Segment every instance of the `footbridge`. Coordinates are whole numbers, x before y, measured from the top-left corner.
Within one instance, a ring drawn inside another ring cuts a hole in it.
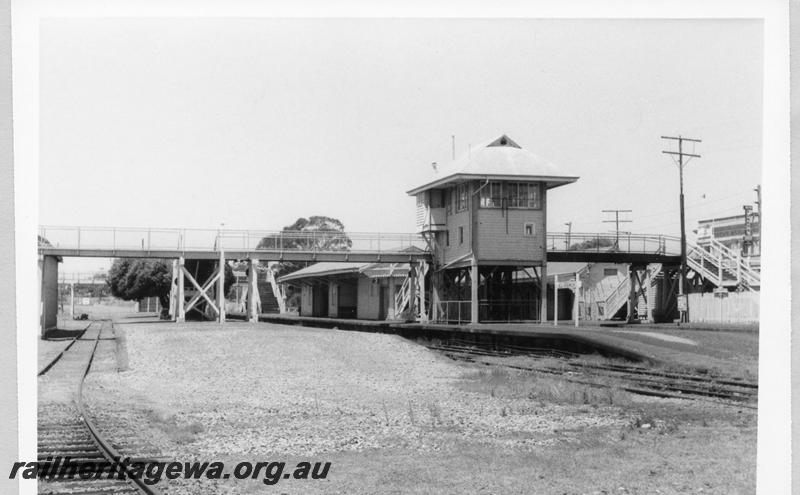
[[[423,235],[416,233],[370,233],[327,231],[266,231],[254,230],[86,227],[41,226],[39,232],[38,250],[41,257],[44,310],[42,329],[55,324],[55,306],[49,308],[57,283],[47,283],[58,278],[57,260],[64,257],[159,258],[173,261],[173,301],[185,301],[172,309],[178,320],[183,320],[187,312],[201,308],[224,321],[224,266],[229,259],[248,263],[248,312],[251,319],[257,319],[257,296],[258,292],[256,266],[263,261],[391,263],[415,263],[424,274],[433,261],[431,246]],[[680,263],[680,238],[653,234],[548,233],[546,237],[547,262],[621,263],[631,265],[630,276],[612,295],[620,300],[606,306],[617,307],[627,301],[631,303],[641,295],[645,298],[661,271],[660,280],[672,280]],[[718,287],[734,285],[746,289],[759,288],[760,275],[744,261],[719,246],[701,247],[688,245],[687,267]],[[418,297],[424,294],[424,287],[417,287]],[[672,287],[667,292],[674,293],[676,288]]]
[[[217,260],[223,252],[226,259],[257,259],[268,261],[343,262],[408,262],[431,261],[430,245],[422,235],[414,233],[376,233],[313,231],[277,231],[209,229],[135,228],[42,226],[39,230],[39,255],[71,257],[194,259]],[[674,236],[654,235],[579,233],[547,233],[547,261],[599,262],[642,264],[658,263],[667,264],[680,263],[680,239]]]

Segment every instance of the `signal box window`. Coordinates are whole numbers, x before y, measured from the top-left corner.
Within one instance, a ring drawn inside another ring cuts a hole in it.
[[[464,229],[462,225],[460,228],[459,226],[459,244],[463,244],[464,240]]]
[[[525,223],[524,226],[524,235],[528,237],[531,237],[535,236],[536,231],[534,223]]]
[[[467,183],[462,183],[464,184],[459,184],[456,188],[456,212],[464,211],[468,209],[468,194]]]
[[[484,208],[500,208],[504,207],[526,209],[541,209],[541,184],[537,182],[491,182],[480,190],[480,205]]]

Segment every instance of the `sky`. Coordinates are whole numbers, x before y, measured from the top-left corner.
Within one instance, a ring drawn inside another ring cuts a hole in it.
[[[603,209],[630,209],[624,229],[637,233],[679,234],[678,167],[661,151],[676,148],[661,135],[680,135],[703,140],[692,149],[701,156],[684,168],[687,229],[690,233],[698,219],[738,214],[756,199],[754,188],[762,179],[763,24],[756,20],[325,19],[205,18],[129,18],[121,19],[43,19],[40,43],[40,135],[39,190],[40,224],[58,225],[280,229],[302,216],[325,215],[338,218],[353,232],[412,232],[415,228],[415,201],[404,192],[432,178],[431,162],[447,163],[454,134],[456,155],[505,133],[524,148],[558,165],[568,175],[580,176],[578,182],[551,190],[548,199],[548,231],[563,231],[571,221],[573,232],[607,232],[614,229]],[[77,268],[94,267],[99,261],[71,261]]]

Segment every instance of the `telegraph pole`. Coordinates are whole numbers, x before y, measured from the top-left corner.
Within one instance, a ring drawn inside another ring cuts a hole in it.
[[[673,140],[678,141],[678,152],[670,151],[662,151],[662,153],[678,156],[677,164],[679,169],[680,189],[680,213],[681,235],[681,265],[680,269],[681,273],[679,280],[679,296],[683,301],[684,310],[681,313],[681,322],[688,322],[688,298],[685,293],[686,279],[686,245],[685,222],[684,200],[683,187],[683,167],[693,158],[700,158],[700,155],[683,152],[683,145],[684,141],[695,143],[699,143],[703,141],[696,139],[686,138],[679,135],[678,137],[661,136],[662,139]],[[690,158],[684,162],[684,157]]]
[[[621,223],[631,223],[632,220],[627,219],[620,220],[619,213],[631,213],[633,210],[602,210],[602,212],[607,213],[614,213],[616,219],[612,220],[604,220],[603,223],[615,223],[615,248],[619,248],[619,232],[620,234],[619,225]]]

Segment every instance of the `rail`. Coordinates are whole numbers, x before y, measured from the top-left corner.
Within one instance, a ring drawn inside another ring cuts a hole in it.
[[[141,493],[148,495],[160,495],[161,491],[151,486],[147,485],[140,476],[132,475],[132,468],[126,464],[118,465],[118,460],[122,458],[119,452],[113,447],[112,443],[103,437],[95,423],[91,420],[83,402],[83,389],[86,376],[89,374],[102,333],[102,327],[107,323],[113,327],[113,323],[104,320],[101,324],[101,329],[97,334],[91,354],[78,383],[76,393],[76,406],[81,417],[84,423],[102,454],[111,465],[123,470],[127,480]]]

